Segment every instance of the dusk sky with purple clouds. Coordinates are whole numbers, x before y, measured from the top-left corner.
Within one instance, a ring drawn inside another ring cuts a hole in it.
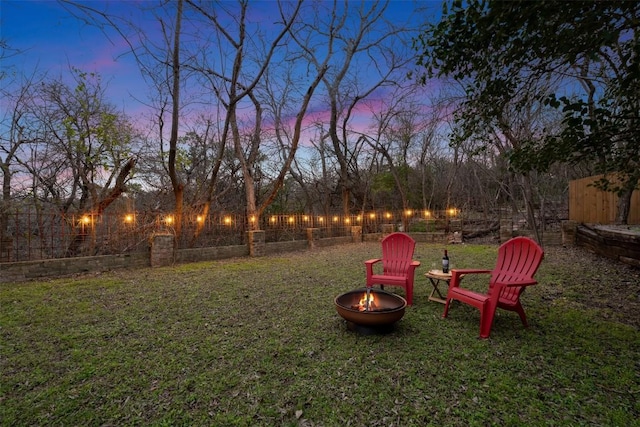
[[[109,96],[114,104],[135,111],[137,102],[131,97],[140,98],[139,92],[144,86],[139,69],[132,55],[128,53],[128,47],[123,40],[111,32],[109,37],[100,29],[82,22],[56,1],[11,0],[1,2],[0,9],[2,30],[1,36],[11,50],[20,52],[4,61],[2,67],[6,70],[8,66],[14,66],[22,72],[29,74],[35,70],[45,71],[52,77],[67,74],[71,65],[84,71],[100,73],[107,84]],[[109,3],[108,10],[112,12],[127,15],[137,12],[129,1],[118,1]],[[101,2],[92,1],[87,3],[94,5]]]
[[[87,72],[98,72],[108,86],[107,95],[112,103],[131,115],[139,114],[145,107],[138,101],[144,98],[144,93],[148,88],[142,78],[138,67],[125,42],[112,31],[103,31],[78,19],[68,11],[74,8],[56,1],[4,0],[0,3],[1,39],[9,48],[10,56],[3,59],[3,71],[13,70],[28,75],[36,70],[47,73],[51,78],[67,74],[71,66]],[[403,0],[392,0],[389,5],[390,17],[400,23],[410,20],[419,21],[431,20],[441,10],[441,2],[430,0],[419,1]],[[144,21],[148,19],[148,27],[152,32],[156,22],[151,14],[141,15],[136,1],[89,1],[84,3],[96,8],[134,21],[144,27]],[[275,1],[262,0],[250,3],[257,8],[275,8]],[[420,15],[414,12],[421,8]],[[434,15],[427,18],[426,14]]]

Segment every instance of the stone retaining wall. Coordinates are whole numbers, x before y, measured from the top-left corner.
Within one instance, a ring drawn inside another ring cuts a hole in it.
[[[5,282],[11,282],[73,275],[76,274],[84,274],[92,272],[102,272],[111,270],[150,267],[150,254],[147,252],[140,252],[130,254],[69,258],[19,262],[9,263],[0,263],[0,283]]]
[[[575,236],[576,245],[583,247],[601,256],[612,259],[640,268],[640,234],[629,231],[611,229],[604,226],[581,224],[576,227]]]
[[[0,283],[12,282],[106,271],[133,268],[169,266],[178,263],[196,262],[248,256],[262,256],[273,253],[292,252],[353,243],[379,241],[387,234],[395,230],[389,227],[382,233],[363,234],[361,227],[353,226],[350,236],[326,238],[319,238],[320,234],[319,229],[308,229],[306,240],[300,240],[264,243],[264,235],[259,232],[253,232],[249,241],[255,244],[191,249],[176,249],[173,236],[169,234],[157,234],[150,237],[148,251],[128,254],[56,259],[8,263],[0,263]],[[450,236],[442,232],[438,233],[417,232],[409,233],[417,242],[424,243],[446,244],[450,242]],[[560,243],[563,239],[557,236],[552,244]]]
[[[252,254],[250,245],[239,245],[203,248],[185,249],[176,249],[174,237],[169,234],[156,234],[149,237],[149,251],[120,255],[108,255],[89,257],[68,258],[8,263],[0,263],[0,283],[17,282],[35,279],[70,276],[77,274],[134,268],[170,266],[174,264],[215,260],[237,257],[256,256],[264,256],[265,254],[302,251],[310,249],[361,242],[363,238],[360,227],[354,227],[350,236],[327,238],[319,238],[319,231],[308,231],[309,240],[299,240],[264,243],[263,234],[257,233],[252,234],[254,243],[257,243]]]
[[[249,256],[249,249],[247,245],[234,245],[232,246],[227,246],[203,248],[183,249],[177,250],[175,256],[175,263],[185,263],[206,261]]]

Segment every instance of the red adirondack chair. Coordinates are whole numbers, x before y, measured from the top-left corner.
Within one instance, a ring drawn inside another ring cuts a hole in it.
[[[526,287],[537,283],[534,276],[544,257],[544,251],[535,241],[526,237],[516,237],[499,246],[497,263],[493,270],[468,269],[453,269],[445,304],[443,317],[447,317],[451,301],[457,300],[480,309],[480,338],[488,338],[492,327],[495,313],[497,307],[518,313],[525,327],[528,326],[525,313],[520,301],[520,296]],[[459,287],[463,275],[479,273],[491,274],[488,292],[483,294]]]
[[[365,261],[366,271],[366,286],[371,287],[375,285],[379,285],[384,289],[384,285],[397,286],[405,288],[407,304],[412,306],[414,279],[415,270],[421,262],[412,260],[415,247],[415,241],[409,235],[399,232],[388,234],[382,241],[382,258],[372,259]],[[374,265],[380,262],[382,263],[382,272],[374,271]]]

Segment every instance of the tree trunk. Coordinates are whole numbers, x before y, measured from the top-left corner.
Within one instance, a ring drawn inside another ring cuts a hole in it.
[[[2,242],[6,233],[7,234],[9,213],[11,201],[11,172],[8,164],[4,162],[0,162],[0,169],[3,173],[2,198],[0,201],[0,242]]]
[[[628,181],[623,185],[622,189],[618,192],[617,213],[615,220],[616,224],[627,224],[631,208],[631,200],[633,193],[640,184],[640,170],[631,176],[630,176]]]
[[[117,177],[114,187],[100,200],[96,200],[89,210],[92,214],[92,220],[102,214],[106,208],[114,202],[120,195],[126,191],[126,181],[135,166],[136,162],[136,158],[130,158],[120,171]],[[74,230],[75,236],[67,248],[65,255],[67,257],[71,257],[76,255],[79,249],[89,236],[95,238],[95,228],[90,226],[88,233],[86,230],[87,226],[83,224],[77,224]]]
[[[174,35],[174,43],[172,55],[172,91],[171,95],[172,101],[172,117],[170,135],[170,145],[168,163],[169,175],[172,183],[175,201],[175,234],[177,239],[180,236],[183,217],[184,184],[178,175],[176,169],[177,151],[180,105],[180,40],[183,0],[178,0],[177,6],[176,25]]]
[[[537,242],[541,244],[542,242],[542,237],[537,223],[535,217],[535,210],[533,196],[533,189],[531,183],[530,176],[526,173],[523,177],[523,193],[526,206],[527,218],[529,225],[532,229],[534,233]]]

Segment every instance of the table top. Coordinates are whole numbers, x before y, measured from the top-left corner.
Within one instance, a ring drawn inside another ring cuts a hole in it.
[[[424,275],[427,277],[436,278],[434,279],[448,280],[452,278],[451,272],[445,273],[442,272],[442,270],[430,270]]]

